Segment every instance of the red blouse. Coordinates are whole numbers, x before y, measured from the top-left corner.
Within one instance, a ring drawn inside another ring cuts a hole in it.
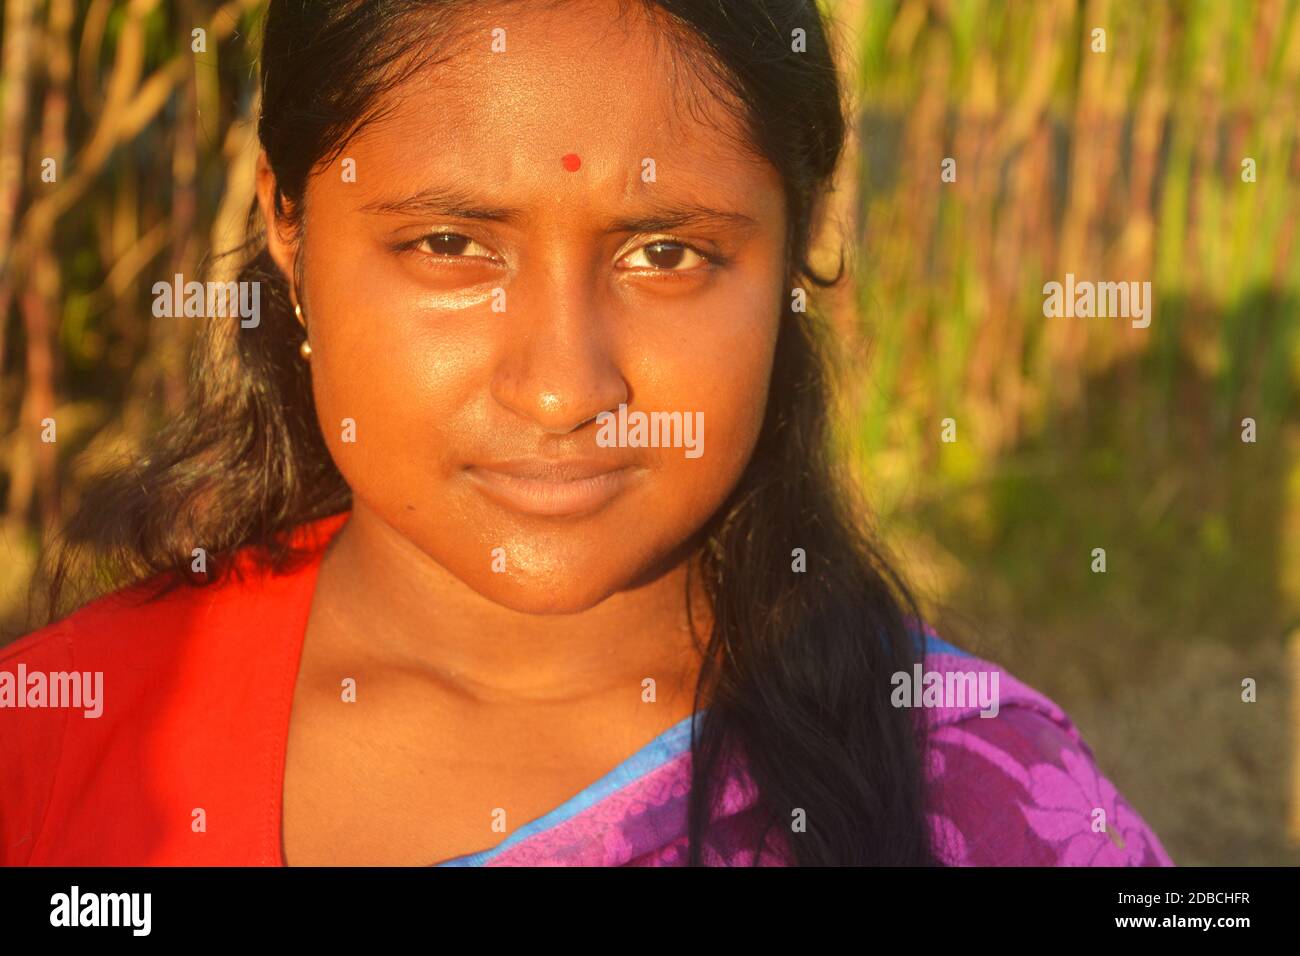
[[[110,594],[0,650],[0,671],[102,673],[102,714],[90,717],[85,708],[4,706],[0,716],[0,865],[281,865],[282,790],[290,712],[306,624],[324,545],[348,518],[346,512],[297,529],[294,544],[316,547],[312,558],[287,574],[271,575],[243,556],[235,561],[241,573],[218,587],[181,587],[152,603],[129,602],[124,592]]]

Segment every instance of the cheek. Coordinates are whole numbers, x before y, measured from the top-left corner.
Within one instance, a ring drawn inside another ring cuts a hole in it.
[[[340,269],[312,286],[318,304],[310,318],[313,390],[324,437],[341,473],[356,493],[386,517],[401,511],[428,511],[434,483],[450,471],[457,449],[451,435],[468,427],[480,361],[472,333],[458,316],[443,316],[436,322],[384,287]],[[353,442],[344,431],[344,420],[355,422]]]
[[[748,320],[729,322],[705,334],[698,334],[692,348],[679,354],[673,362],[673,380],[665,383],[662,395],[645,396],[650,408],[701,412],[704,436],[702,456],[688,459],[679,451],[666,457],[664,477],[672,486],[665,489],[666,506],[676,507],[670,496],[689,506],[690,519],[701,525],[731,492],[749,462],[763,424],[772,370],[777,323],[760,317],[775,314],[776,306],[766,301],[751,303],[748,309],[735,310]]]

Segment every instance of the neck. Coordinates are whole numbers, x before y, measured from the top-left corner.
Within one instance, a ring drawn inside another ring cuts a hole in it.
[[[313,611],[321,613],[344,650],[382,664],[415,669],[455,693],[482,702],[565,702],[607,693],[640,692],[644,679],[653,678],[658,698],[693,693],[699,658],[686,619],[686,580],[690,556],[650,581],[611,595],[589,610],[568,614],[529,614],[504,607],[478,594],[372,512],[358,504],[323,556]],[[706,600],[696,585],[692,613],[697,633],[707,635],[711,621]]]

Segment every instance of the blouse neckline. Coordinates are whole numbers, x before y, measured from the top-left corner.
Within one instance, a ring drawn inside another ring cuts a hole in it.
[[[294,637],[287,644],[278,681],[275,728],[269,755],[271,791],[266,829],[269,835],[267,852],[274,866],[287,867],[283,843],[284,787],[293,700],[306,636],[306,628],[325,551],[330,541],[346,522],[349,511],[300,525],[289,537],[293,545],[313,548],[310,559],[296,574],[293,608],[285,623]],[[558,825],[599,802],[658,767],[687,753],[691,746],[692,721],[702,720],[707,708],[683,718],[621,761],[618,765],[554,807],[513,830],[495,846],[426,865],[442,867],[483,866],[496,855]]]

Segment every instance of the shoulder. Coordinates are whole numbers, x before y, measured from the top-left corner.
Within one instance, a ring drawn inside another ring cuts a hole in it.
[[[71,666],[111,669],[121,678],[142,677],[164,665],[183,666],[189,656],[199,652],[195,645],[220,645],[221,656],[262,644],[260,635],[282,624],[295,624],[310,602],[319,562],[326,544],[343,524],[347,512],[298,526],[290,533],[291,550],[280,565],[269,567],[258,549],[250,546],[236,550],[225,574],[209,583],[191,582],[163,575],[116,590],[91,601],[66,617],[0,648],[0,662],[50,654],[52,648],[63,647]]]
[[[1095,755],[1072,720],[1056,702],[1015,678],[999,665],[969,653],[927,632],[924,679],[941,696],[936,706],[933,694],[924,713],[929,730],[927,765],[931,789],[929,814],[938,852],[948,865],[1078,866],[1170,866],[1174,865],[1155,833],[1100,769]]]
[[[274,573],[243,557],[238,572],[207,585],[180,584],[162,591],[163,578],[121,589],[92,601],[68,616],[0,648],[0,820],[0,865],[22,865],[49,853],[51,833],[63,833],[74,816],[121,814],[120,820],[155,796],[143,767],[197,786],[237,757],[218,751],[249,745],[291,684],[313,589],[316,559]]]
[[[119,683],[157,673],[159,668],[180,663],[186,655],[190,645],[211,632],[215,617],[224,609],[236,609],[253,599],[258,585],[248,577],[235,577],[210,584],[167,583],[162,576],[99,596],[57,622],[44,626],[0,649],[0,666],[10,671],[22,664],[29,675],[43,668],[35,667],[59,654],[66,669],[110,672]]]

